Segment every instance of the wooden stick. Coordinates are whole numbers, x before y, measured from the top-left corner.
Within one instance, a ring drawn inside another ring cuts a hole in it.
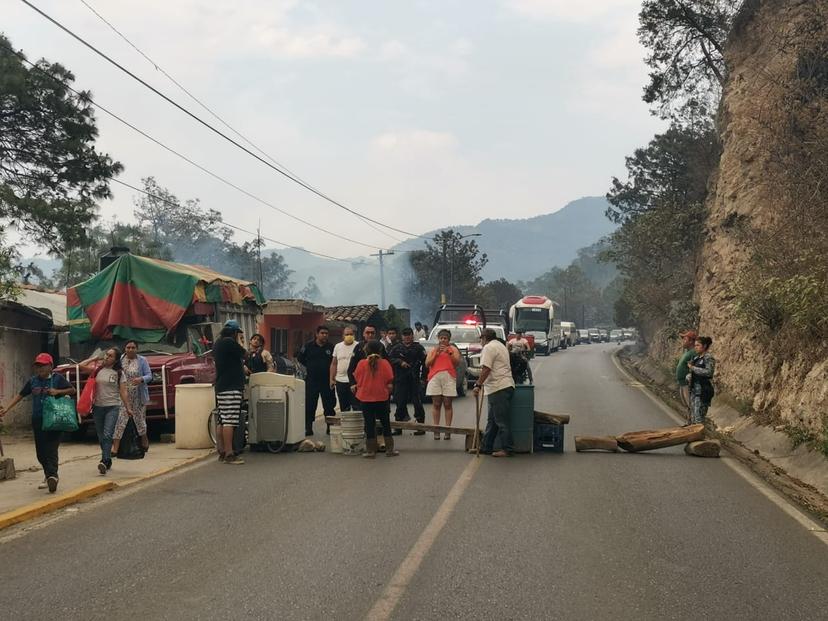
[[[476,403],[476,421],[474,437],[473,444],[476,450],[476,457],[480,458],[479,457],[480,453],[480,437],[479,428],[482,406],[482,399],[480,398],[479,391],[475,391],[474,395]]]
[[[631,432],[616,437],[619,446],[627,451],[633,452],[663,448],[692,442],[704,439],[705,429],[703,423],[684,427],[679,427]]]
[[[592,450],[601,450],[615,452],[619,451],[618,443],[614,437],[610,436],[576,436],[574,437],[575,442],[576,452]]]

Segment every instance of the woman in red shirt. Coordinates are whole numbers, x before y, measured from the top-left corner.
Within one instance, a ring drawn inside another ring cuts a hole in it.
[[[381,351],[382,345],[377,341],[368,341],[365,345],[364,350],[367,357],[358,363],[354,372],[356,383],[356,397],[361,404],[364,420],[366,440],[366,451],[362,457],[373,459],[377,453],[376,423],[378,418],[381,422],[386,448],[386,456],[391,457],[400,454],[394,448],[394,441],[390,424],[390,416],[389,397],[393,383],[393,370],[389,362],[381,357]]]
[[[450,344],[451,332],[446,329],[441,329],[438,333],[439,344],[428,352],[425,364],[428,369],[426,395],[431,397],[433,406],[432,411],[434,425],[440,425],[441,407],[444,407],[446,426],[451,427],[453,420],[453,398],[457,396],[457,373],[456,368],[462,359],[458,349]],[[451,433],[444,433],[444,440],[450,440]],[[434,432],[434,440],[440,440],[439,432]]]

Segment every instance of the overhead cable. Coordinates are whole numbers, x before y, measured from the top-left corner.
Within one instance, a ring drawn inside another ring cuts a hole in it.
[[[195,167],[208,175],[254,200],[292,219],[339,239],[372,249],[382,249],[382,247],[362,242],[327,229],[293,214],[265,200],[212,171],[172,148],[95,101],[88,93],[81,93],[66,82],[54,76],[7,45],[0,43],[0,47],[8,49],[29,66],[48,76],[63,86],[112,118],[118,121],[157,145]]]
[[[170,104],[200,124],[271,169],[328,202],[362,219],[402,234],[414,237],[424,237],[424,236],[389,225],[365,215],[351,208],[336,200],[280,167],[273,164],[249,149],[160,91],[56,20],[27,0],[20,0],[25,4],[86,47]]]

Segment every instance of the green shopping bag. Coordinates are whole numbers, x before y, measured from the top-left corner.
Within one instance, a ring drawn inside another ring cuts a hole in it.
[[[57,397],[50,396],[43,399],[43,413],[42,431],[49,431],[73,432],[79,429],[77,415],[73,398],[69,396]]]

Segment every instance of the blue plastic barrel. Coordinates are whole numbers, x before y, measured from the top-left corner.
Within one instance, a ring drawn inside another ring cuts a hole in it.
[[[514,452],[531,453],[533,449],[534,415],[534,385],[517,385],[511,402],[510,419]]]

